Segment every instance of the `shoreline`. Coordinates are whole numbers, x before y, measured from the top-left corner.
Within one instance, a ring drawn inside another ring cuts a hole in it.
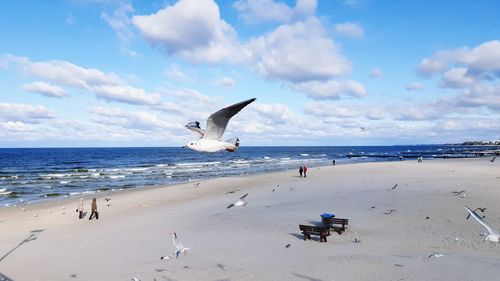
[[[8,229],[0,235],[0,272],[13,280],[130,280],[133,276],[145,280],[162,279],[185,280],[302,280],[306,277],[317,280],[330,280],[334,272],[337,279],[356,280],[472,280],[480,274],[483,280],[495,280],[500,272],[500,250],[495,243],[482,242],[484,229],[477,221],[467,220],[464,205],[487,207],[486,220],[496,227],[500,227],[500,208],[495,207],[500,197],[498,163],[491,163],[484,158],[423,161],[397,161],[361,163],[309,168],[308,178],[299,178],[296,170],[220,178],[175,185],[143,188],[97,194],[100,220],[78,220],[75,210],[80,197],[34,204],[25,212],[15,209],[0,208],[0,229]],[[342,235],[332,234],[324,244],[314,240],[303,241],[297,224],[320,224],[319,214],[332,211],[337,217],[350,219],[347,229]],[[186,256],[164,261],[158,259],[174,250],[169,232],[177,232],[181,242],[192,249]],[[226,209],[228,205],[247,193],[247,207]],[[451,191],[466,189],[467,197],[456,197]],[[433,252],[445,255],[440,258],[426,258]],[[87,212],[91,202],[86,198],[84,207]],[[110,207],[106,207],[105,197],[111,197]],[[383,214],[391,209],[397,210],[390,215]],[[23,243],[31,235],[37,239]],[[395,191],[387,191],[397,183]],[[352,243],[356,238],[362,243]],[[65,214],[60,213],[65,206]]]

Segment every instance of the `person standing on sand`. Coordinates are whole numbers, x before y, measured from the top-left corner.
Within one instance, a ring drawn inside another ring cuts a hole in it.
[[[307,177],[307,167],[304,165],[303,169],[304,177]]]
[[[302,177],[303,169],[302,165],[301,167],[300,165],[299,170],[300,177]]]
[[[97,209],[96,198],[94,198],[92,199],[91,210],[91,214],[89,218],[90,221],[92,219],[94,214],[95,214],[96,219],[98,219],[98,214]]]
[[[83,217],[83,198],[80,198],[80,202],[76,210],[77,213],[79,213],[79,219],[82,219]]]

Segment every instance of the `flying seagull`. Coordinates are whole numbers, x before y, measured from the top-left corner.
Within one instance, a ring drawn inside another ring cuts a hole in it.
[[[228,206],[227,205],[227,209],[231,208],[232,207],[237,207],[244,206],[244,208],[247,204],[247,202],[243,201],[248,194],[248,193],[244,195],[240,197],[240,198],[237,202],[233,203]]]
[[[230,119],[246,106],[255,101],[256,97],[251,99],[246,100],[224,108],[210,115],[207,120],[207,129],[205,130],[200,127],[198,121],[188,123],[185,127],[199,135],[200,135],[200,139],[190,142],[183,147],[202,152],[216,152],[225,150],[231,152],[236,151],[239,146],[239,139],[237,138],[233,141],[222,141],[220,140],[227,126]]]
[[[388,191],[392,191],[396,189],[398,185],[399,184],[395,184],[392,188],[388,189]]]
[[[479,207],[474,210],[473,211],[474,213],[479,210],[479,212],[480,210],[483,214],[487,208],[486,207],[480,208],[482,207]],[[466,220],[470,218],[471,215],[469,214],[466,218]],[[483,218],[485,218],[484,214],[482,217]]]
[[[443,254],[439,253],[434,253],[430,254],[427,258],[428,259],[432,257],[434,257],[439,258],[444,256]]]
[[[175,257],[178,258],[181,253],[185,253],[183,254],[186,255],[188,250],[190,250],[190,248],[188,247],[184,247],[183,244],[177,241],[178,238],[176,232],[170,233],[172,236],[172,240],[173,244],[176,249],[174,253]],[[166,259],[172,258],[174,256],[165,256],[160,258],[161,260]]]
[[[465,190],[460,190],[462,191],[453,191],[453,194],[457,196],[465,197],[466,195]]]
[[[488,233],[489,234],[485,234],[485,240],[498,243],[499,241],[500,243],[500,234],[483,220],[482,218],[469,208],[466,205],[465,207],[471,216],[474,218],[487,229]]]

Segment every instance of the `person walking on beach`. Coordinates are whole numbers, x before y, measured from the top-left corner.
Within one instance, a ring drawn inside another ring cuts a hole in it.
[[[303,169],[304,177],[308,176],[307,175],[307,167],[304,165]]]
[[[301,178],[303,173],[303,168],[304,167],[300,166],[299,171],[299,172]]]
[[[77,208],[76,212],[80,213],[79,214],[79,219],[82,219],[83,217],[83,198],[80,198],[80,202]]]
[[[91,214],[89,218],[90,221],[92,219],[94,214],[95,214],[95,218],[98,219],[98,214],[97,209],[96,198],[94,198],[92,199],[91,210]]]

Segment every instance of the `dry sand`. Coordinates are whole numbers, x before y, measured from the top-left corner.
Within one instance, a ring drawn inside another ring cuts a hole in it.
[[[78,220],[76,210],[79,198],[64,199],[30,205],[0,209],[0,273],[12,280],[130,280],[134,277],[144,280],[500,280],[500,245],[483,241],[484,228],[472,219],[467,220],[465,207],[487,207],[485,220],[500,230],[500,164],[481,159],[410,161],[342,165],[309,169],[307,179],[299,178],[296,171],[227,178],[162,187],[98,194],[99,220]],[[325,244],[314,240],[303,241],[297,225],[319,223],[322,212],[334,212],[338,217],[350,219],[348,229],[343,235],[333,234]],[[178,259],[160,260],[160,256],[171,254],[174,250],[169,233],[174,231],[191,251]],[[247,207],[226,209],[227,205],[234,202],[244,193],[249,193]],[[456,190],[467,190],[464,198],[451,194]],[[445,256],[427,258],[431,253],[440,253]],[[85,198],[85,208],[89,212],[90,200]],[[397,211],[389,215],[382,214],[390,209]],[[104,196],[112,199],[107,207]],[[395,191],[387,191],[397,183]],[[225,194],[236,188],[236,193]]]

